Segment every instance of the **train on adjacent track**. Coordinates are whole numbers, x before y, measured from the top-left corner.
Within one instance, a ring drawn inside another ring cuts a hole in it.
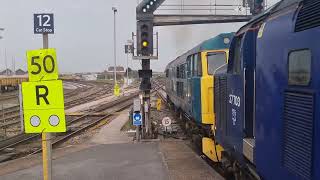
[[[4,92],[8,91],[17,90],[19,88],[19,84],[21,84],[23,82],[28,81],[28,76],[26,75],[14,75],[8,76],[4,75],[0,75],[0,92]]]
[[[264,13],[254,18],[236,33],[222,34],[203,43],[179,57],[168,65],[166,69],[166,85],[167,99],[171,102],[182,119],[185,119],[186,129],[200,143],[204,155],[213,161],[219,164],[236,179],[253,179],[276,180],[288,179],[293,180],[320,180],[320,143],[319,139],[320,133],[320,103],[320,78],[317,74],[317,69],[320,65],[320,50],[320,0],[282,0]]]

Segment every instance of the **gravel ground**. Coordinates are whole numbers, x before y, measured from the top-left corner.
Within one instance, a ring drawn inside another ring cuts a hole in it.
[[[168,132],[167,132],[170,135],[166,136],[168,139],[168,136],[174,139],[186,139],[186,137],[180,126],[179,121],[177,121],[177,118],[174,112],[169,109],[165,104],[166,103],[162,102],[162,106],[160,111],[159,112],[156,108],[156,104],[158,97],[156,96],[152,96],[151,101],[151,119],[153,123],[155,126],[155,132],[158,132],[160,136],[159,137],[160,139],[164,139],[164,138],[163,134],[166,133],[165,131],[165,127],[162,124],[162,122],[163,118],[168,117],[172,120],[172,125],[167,128]],[[172,133],[170,133],[170,131],[172,128]]]

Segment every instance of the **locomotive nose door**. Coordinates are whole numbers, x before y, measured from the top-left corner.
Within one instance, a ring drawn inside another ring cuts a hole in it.
[[[230,145],[232,148],[239,152],[243,152],[243,142],[244,138],[254,139],[254,122],[253,118],[254,110],[254,63],[255,49],[254,51],[256,32],[254,31],[249,31],[244,34],[236,37],[235,37],[231,45],[230,52],[230,58],[228,66],[227,84],[228,88],[227,95],[227,134]],[[250,160],[253,160],[253,149],[250,152]]]
[[[237,152],[241,151],[242,134],[242,127],[243,127],[242,123],[243,115],[242,117],[243,111],[243,85],[244,83],[241,70],[241,53],[242,37],[235,37],[231,45],[230,52],[230,57],[228,65],[227,84],[227,114],[226,133],[228,141],[228,145]]]

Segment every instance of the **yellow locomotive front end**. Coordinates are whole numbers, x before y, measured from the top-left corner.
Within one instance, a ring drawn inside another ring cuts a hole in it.
[[[206,51],[201,53],[202,59],[202,73],[203,71],[201,82],[201,95],[202,125],[208,125],[212,128],[206,129],[206,136],[202,138],[202,150],[204,154],[214,162],[218,162],[221,158],[221,153],[223,149],[220,145],[214,145],[216,144],[214,140],[215,132],[215,114],[214,110],[215,106],[214,87],[214,75],[218,72],[222,72],[222,73],[226,72],[227,68],[228,57],[229,49],[223,49],[221,50],[214,50]]]

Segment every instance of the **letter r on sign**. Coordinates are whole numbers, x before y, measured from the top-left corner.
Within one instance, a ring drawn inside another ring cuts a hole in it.
[[[35,86],[36,90],[36,97],[37,105],[40,105],[40,98],[44,98],[43,99],[47,105],[49,105],[49,101],[48,101],[47,97],[49,94],[49,90],[47,86],[43,85],[39,85]],[[41,89],[45,90],[41,92],[40,91]]]

